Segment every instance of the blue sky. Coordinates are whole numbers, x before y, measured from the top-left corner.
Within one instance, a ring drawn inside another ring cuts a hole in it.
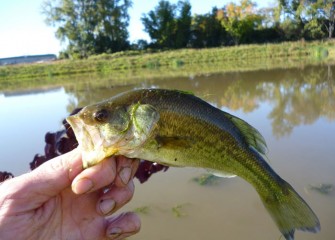
[[[60,41],[54,37],[55,29],[45,24],[44,17],[41,13],[41,5],[44,0],[0,0],[0,58],[16,56],[53,53],[56,54],[65,47],[61,45]],[[130,41],[133,41],[139,39],[149,39],[148,35],[144,32],[140,19],[143,13],[146,13],[153,9],[158,4],[159,0],[133,0],[133,6],[129,12],[131,18],[129,27]],[[192,14],[200,14],[209,12],[213,6],[221,7],[231,0],[190,0],[192,7]],[[262,0],[257,0],[258,4],[262,6],[267,6],[270,1]],[[176,4],[177,0],[176,0],[169,1]]]

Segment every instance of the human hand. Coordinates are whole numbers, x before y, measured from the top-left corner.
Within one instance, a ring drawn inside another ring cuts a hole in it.
[[[138,232],[140,228],[140,221],[135,213],[125,213],[112,217],[106,217],[120,208],[130,200],[134,192],[133,178],[138,166],[139,161],[120,156],[106,159],[97,165],[83,171],[80,151],[76,149],[68,153],[48,161],[33,171],[6,181],[0,185],[0,233],[1,239],[99,239],[122,239]]]

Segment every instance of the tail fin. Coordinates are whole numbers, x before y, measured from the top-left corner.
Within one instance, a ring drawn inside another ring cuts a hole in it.
[[[294,235],[295,229],[312,232],[316,233],[320,231],[320,224],[318,218],[308,205],[288,183],[284,182],[283,189],[281,196],[276,196],[273,198],[262,198],[263,203],[270,214],[276,223],[279,229],[285,238],[287,240],[294,240]]]

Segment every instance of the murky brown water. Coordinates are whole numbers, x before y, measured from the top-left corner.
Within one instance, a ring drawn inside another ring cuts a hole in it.
[[[36,153],[43,153],[44,135],[47,131],[57,131],[63,118],[75,107],[98,101],[129,89],[147,87],[171,88],[191,91],[214,105],[247,121],[261,132],[267,141],[271,166],[298,191],[318,215],[321,223],[321,233],[313,234],[298,231],[295,239],[335,240],[335,191],[325,194],[311,190],[308,186],[323,183],[335,185],[335,75],[335,67],[321,66],[311,66],[298,69],[281,69],[251,72],[193,76],[161,80],[145,79],[139,84],[117,86],[111,81],[97,81],[66,86],[45,91],[10,93],[0,94],[0,164],[0,170],[6,170],[18,175],[29,170],[28,164]],[[166,172],[154,174],[145,184],[136,183],[136,190],[134,198],[126,208],[127,210],[142,209],[142,231],[131,239],[146,240],[199,239],[280,239],[280,234],[274,223],[264,208],[254,189],[241,178],[221,179],[214,186],[202,186],[191,180],[207,172],[201,169],[183,168],[171,168]]]

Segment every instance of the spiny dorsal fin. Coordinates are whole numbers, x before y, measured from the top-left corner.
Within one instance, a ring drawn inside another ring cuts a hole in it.
[[[249,146],[250,147],[254,149],[266,158],[267,148],[267,146],[265,140],[261,134],[260,135],[259,131],[243,120],[227,113],[224,113],[226,117],[228,117],[233,123],[241,132]]]

